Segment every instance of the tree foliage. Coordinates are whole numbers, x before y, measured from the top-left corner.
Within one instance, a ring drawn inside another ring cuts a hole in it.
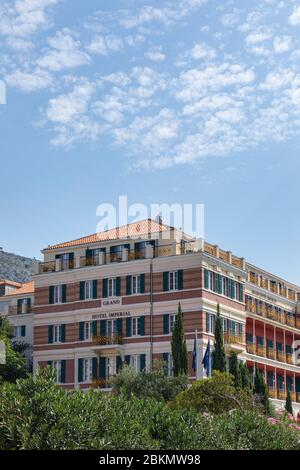
[[[291,396],[290,390],[288,390],[286,400],[285,406],[285,410],[292,415],[293,415],[292,399]]]
[[[259,401],[260,402],[261,402],[264,408],[265,413],[268,414],[270,413],[270,405],[267,386],[265,382],[264,377],[262,373],[258,367],[256,365],[255,369],[254,386],[253,392],[257,397]]]
[[[91,390],[86,393],[80,390],[66,391],[55,384],[54,372],[51,368],[40,371],[35,378],[19,379],[16,384],[6,383],[0,385],[0,448],[4,450],[26,449],[63,450],[89,449],[110,450],[133,450],[137,449],[160,450],[250,449],[300,449],[299,438],[299,431],[292,429],[283,422],[275,425],[269,423],[267,418],[254,409],[233,409],[229,406],[222,413],[213,415],[202,414],[192,407],[173,407],[153,398],[141,398],[131,395],[129,399],[123,395],[106,394]],[[204,382],[212,382],[225,376],[218,387],[219,392],[214,394],[215,402],[221,400],[226,404],[225,393],[230,393],[229,402],[236,405],[237,400],[230,395],[237,392],[227,374],[216,373],[215,377]]]
[[[217,313],[215,329],[214,348],[212,355],[212,369],[222,372],[226,372],[226,357],[224,345],[224,340],[223,336],[222,323],[220,315],[220,307],[218,303],[217,308]]]
[[[233,409],[253,409],[253,401],[251,393],[245,390],[237,390],[234,385],[234,379],[232,375],[228,373],[222,373],[218,371],[213,371],[213,376],[209,379],[202,379],[194,382],[190,388],[180,393],[170,405],[171,407],[180,408],[193,409],[199,412],[206,412],[214,414],[221,414],[229,411]]]
[[[25,359],[22,353],[16,350],[15,349],[11,341],[12,335],[12,327],[8,321],[5,317],[0,317],[0,341],[4,342],[5,348],[5,364],[0,364],[0,384],[2,381],[11,382],[15,382],[19,378],[25,377],[27,376]]]
[[[168,401],[174,398],[180,392],[187,388],[188,384],[188,380],[186,375],[181,375],[176,377],[168,376],[162,363],[156,362],[153,371],[138,373],[132,368],[127,366],[122,369],[112,381],[113,392],[117,395],[122,394],[128,399],[133,395],[141,398],[145,397],[154,398],[160,401]]]
[[[184,339],[184,334],[183,315],[180,302],[178,306],[178,311],[174,325],[171,344],[173,361],[173,366],[174,376],[184,375],[183,374],[187,375],[188,371],[188,356],[185,338]]]

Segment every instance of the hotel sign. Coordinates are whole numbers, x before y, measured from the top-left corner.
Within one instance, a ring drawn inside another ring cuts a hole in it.
[[[122,305],[122,299],[121,297],[117,297],[115,298],[107,299],[103,299],[102,302],[102,306],[109,306]]]
[[[99,319],[110,319],[126,317],[132,316],[130,311],[125,311],[123,312],[112,312],[96,314],[92,315],[92,319],[96,320]]]

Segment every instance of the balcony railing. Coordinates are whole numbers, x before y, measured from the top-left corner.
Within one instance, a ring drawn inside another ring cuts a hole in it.
[[[32,306],[9,306],[8,311],[8,315],[14,315],[29,314],[33,313],[33,309]]]
[[[269,397],[275,399],[277,398],[277,392],[275,388],[269,387],[268,390]]]
[[[283,400],[285,400],[287,395],[286,391],[284,390],[278,390],[277,395],[278,399]]]
[[[241,345],[245,344],[245,340],[243,336],[241,335],[236,335],[228,333],[224,333],[224,340],[225,344],[234,344]]]
[[[256,352],[255,344],[253,343],[247,342],[246,348],[247,352],[251,354],[255,354]]]
[[[288,326],[295,327],[295,317],[287,315],[286,319],[286,323]]]
[[[118,334],[119,333],[115,333],[110,335],[105,335],[93,336],[93,346],[99,346],[114,345],[118,345],[123,344],[123,339],[122,335]]]
[[[260,357],[265,357],[266,355],[266,347],[261,345],[257,345],[257,349],[256,351],[257,355],[262,356]]]
[[[289,353],[286,353],[286,363],[293,365],[294,363],[293,358],[293,354]]]
[[[101,378],[97,377],[99,378],[93,378],[92,383],[92,387],[95,388],[108,388],[109,386],[109,382],[108,378]]]
[[[277,351],[276,357],[277,355],[277,360],[281,362],[286,362],[286,360],[284,352],[280,351]]]
[[[269,359],[273,359],[274,360],[276,356],[275,350],[270,348],[267,348],[267,356]]]

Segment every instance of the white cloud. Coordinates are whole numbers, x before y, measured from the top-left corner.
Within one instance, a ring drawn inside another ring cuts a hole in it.
[[[49,39],[48,43],[50,47],[42,57],[37,60],[37,64],[41,67],[46,68],[52,71],[59,71],[68,68],[72,68],[82,66],[90,63],[90,58],[88,54],[80,50],[80,42],[74,39],[68,30],[57,32],[55,37]]]
[[[19,70],[16,70],[6,75],[5,78],[6,81],[9,86],[17,88],[24,92],[32,92],[47,89],[53,84],[53,77],[49,73],[41,69],[37,69],[31,72]]]
[[[202,60],[200,59],[209,60],[216,58],[216,54],[215,50],[204,43],[199,43],[194,46],[191,52],[191,57],[195,60]]]
[[[162,62],[164,61],[166,57],[162,50],[161,46],[157,46],[157,47],[152,48],[145,53],[144,56],[150,60],[156,62]]]
[[[122,39],[116,36],[112,35],[108,36],[98,35],[93,39],[87,47],[87,50],[92,54],[107,56],[110,51],[115,52],[120,51],[123,47],[123,43]]]
[[[281,71],[272,72],[268,73],[266,79],[260,86],[260,88],[264,90],[273,91],[278,89],[289,85],[294,77],[294,73],[292,71],[286,70],[279,70]]]
[[[71,122],[86,112],[90,101],[94,91],[94,86],[90,83],[86,81],[75,85],[73,90],[66,94],[62,94],[55,98],[50,99],[46,111],[46,116],[49,121],[56,123],[66,124]]]
[[[270,32],[252,32],[254,33],[250,33],[246,38],[246,44],[249,45],[255,45],[259,43],[263,42],[272,38],[273,34]]]
[[[291,49],[292,43],[292,38],[289,36],[285,36],[281,37],[275,37],[273,43],[274,48],[274,52],[277,54],[281,54],[287,52]]]
[[[296,26],[300,25],[300,6],[296,6],[298,7],[295,7],[292,13],[289,17],[289,21],[291,25]]]
[[[0,25],[0,34],[12,37],[27,37],[32,35],[42,28],[48,27],[50,23],[50,19],[48,16],[48,8],[57,4],[61,0],[18,0],[13,3],[4,2],[0,8],[0,16],[1,20]]]

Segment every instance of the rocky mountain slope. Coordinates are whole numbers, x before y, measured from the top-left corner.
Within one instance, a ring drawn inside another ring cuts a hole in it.
[[[0,249],[0,279],[6,279],[18,282],[26,282],[30,280],[33,274],[35,274],[35,267],[37,260],[21,256],[11,253],[6,252]]]

